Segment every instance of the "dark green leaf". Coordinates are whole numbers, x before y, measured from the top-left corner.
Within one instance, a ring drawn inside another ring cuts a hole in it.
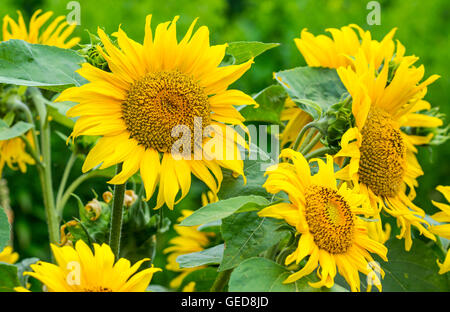
[[[284,267],[266,258],[256,257],[244,261],[232,272],[229,283],[229,291],[232,292],[311,292],[330,291],[326,288],[314,288],[309,286],[308,282],[315,282],[311,276],[306,276],[292,283],[286,284],[281,283],[292,273]],[[331,291],[346,291],[345,289],[337,285],[331,287]]]
[[[189,268],[196,267],[204,265],[219,264],[222,260],[223,253],[225,245],[221,244],[198,252],[196,252],[182,255],[178,256],[176,260],[179,264],[180,268]]]
[[[438,274],[439,268],[436,263],[437,257],[436,253],[421,240],[415,239],[411,250],[408,252],[404,250],[404,242],[394,238],[385,243],[388,250],[388,262],[380,261],[380,267],[385,271],[385,276],[382,282],[383,291],[417,292],[434,291],[432,292],[450,291],[449,277],[449,273],[442,275]]]
[[[8,243],[8,242],[10,238],[10,225],[6,214],[3,209],[0,205],[0,253]]]
[[[30,266],[31,264],[35,264],[39,259],[34,257],[32,258],[28,258],[24,259],[18,263],[16,264],[15,264],[18,270],[18,277],[20,282],[23,287],[27,287],[28,277],[30,276],[22,274],[25,272],[31,272],[32,270]]]
[[[0,140],[7,140],[20,136],[28,131],[35,126],[31,124],[21,121],[20,121],[16,123],[11,127],[4,127],[0,128]]]
[[[268,50],[273,48],[279,46],[279,43],[265,43],[253,41],[241,41],[237,42],[233,42],[229,43],[225,53],[234,57],[234,64],[240,64],[245,62],[249,60],[250,58],[255,57],[263,53]]]
[[[284,105],[287,95],[285,91],[281,86],[277,85],[273,85],[266,88],[254,96],[255,101],[259,104],[259,107],[255,108],[251,106],[244,106],[240,111],[240,112],[246,120],[246,122],[258,122],[270,124],[280,124],[280,118]]]
[[[297,105],[312,116],[316,120],[323,116],[327,112],[328,108],[334,104],[341,102],[346,91],[346,89],[342,83],[335,69],[304,67],[298,67],[293,69],[277,72],[275,75],[276,80],[284,87],[288,94]]]
[[[232,214],[241,208],[258,207],[262,207],[266,206],[270,203],[266,198],[259,196],[249,195],[247,196],[240,196],[223,200],[217,202],[211,203],[197,210],[192,214],[183,220],[179,225],[186,226],[191,226],[203,224],[222,219]]]
[[[183,280],[180,289],[181,290],[187,285],[191,282],[195,282],[195,292],[205,292],[209,291],[213,284],[215,280],[218,273],[216,268],[208,267],[202,269],[196,270],[188,274]]]
[[[14,292],[14,288],[20,286],[20,282],[18,278],[18,270],[16,266],[10,264],[4,263],[0,263],[0,292]]]
[[[284,224],[284,221],[271,218],[267,218],[259,217],[255,211],[234,214],[222,220],[222,236],[225,242],[225,248],[222,261],[220,267],[220,271],[233,268],[240,264],[243,260],[256,256],[279,242],[286,233],[283,231],[276,231],[280,226]]]
[[[0,83],[39,87],[49,89],[58,92],[72,86],[80,86],[87,81],[75,72],[85,60],[74,51],[51,46],[35,44],[31,44],[21,40],[12,40],[0,43]]]

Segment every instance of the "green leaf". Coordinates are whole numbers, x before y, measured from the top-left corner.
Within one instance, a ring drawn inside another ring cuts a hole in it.
[[[388,250],[388,262],[380,261],[380,265],[386,274],[382,282],[383,292],[389,291],[396,292],[430,292],[450,291],[450,286],[449,281],[450,273],[438,275],[439,268],[436,262],[438,256],[432,249],[419,239],[415,239],[411,250],[408,252],[404,250],[404,242],[394,238],[385,243]]]
[[[271,124],[279,124],[281,123],[280,119],[281,115],[287,95],[285,91],[281,86],[277,85],[273,85],[266,88],[254,96],[255,101],[259,104],[259,107],[255,108],[251,106],[244,106],[241,110],[240,108],[240,112],[245,118],[247,123],[256,122]]]
[[[35,126],[32,124],[21,121],[20,121],[16,123],[11,127],[1,127],[0,130],[0,140],[8,140],[13,138],[18,137],[24,134],[32,128]]]
[[[176,260],[179,264],[180,268],[191,268],[200,266],[204,265],[219,264],[222,260],[224,249],[224,244],[222,244],[197,252],[182,255],[178,256]]]
[[[266,258],[257,257],[244,260],[232,273],[229,282],[229,292],[309,292],[334,291],[347,291],[338,285],[333,286],[330,290],[324,287],[320,288],[314,288],[309,286],[308,282],[315,282],[311,276],[311,275],[303,277],[295,282],[287,284],[282,283],[292,272],[289,271],[284,267]]]
[[[10,264],[4,263],[0,263],[0,292],[14,292],[14,288],[20,286],[20,282],[18,278],[18,270],[16,266]]]
[[[63,102],[53,103],[55,102],[48,101],[47,103],[49,116],[51,116],[53,120],[69,128],[73,128],[76,118],[70,118],[66,116],[66,112],[77,103],[67,101]]]
[[[223,175],[223,179],[220,191],[217,196],[221,199],[225,199],[239,196],[250,195],[256,195],[264,197],[269,200],[272,199],[273,195],[266,192],[266,190],[261,186],[266,182],[266,177],[264,177],[264,173],[267,167],[276,162],[271,157],[271,156],[252,143],[250,146],[250,154],[252,158],[250,158],[247,154],[244,160],[244,173],[247,180],[245,184],[242,177],[234,178],[230,170],[224,170]]]
[[[71,86],[80,86],[87,81],[75,72],[85,60],[74,51],[51,46],[35,44],[31,44],[21,40],[13,39],[0,44],[0,83],[39,87],[59,92]]]
[[[241,41],[237,42],[233,42],[229,43],[225,53],[234,57],[234,64],[240,64],[245,62],[252,58],[257,56],[272,48],[276,47],[280,45],[279,43],[265,43],[253,41]]]
[[[6,214],[3,208],[0,205],[0,252],[4,249],[6,245],[7,245],[10,238],[10,225]]]
[[[323,116],[327,112],[329,107],[342,101],[343,95],[347,92],[338,75],[335,69],[304,67],[298,67],[293,69],[282,71],[275,73],[275,79],[284,87],[288,94],[297,105],[312,116],[316,120]]]
[[[225,248],[222,261],[219,270],[221,271],[233,268],[240,264],[244,260],[258,255],[279,242],[285,234],[285,232],[276,230],[285,223],[284,221],[271,218],[259,217],[255,211],[234,214],[222,220],[222,236],[225,242]]]
[[[248,209],[256,206],[263,207],[269,205],[269,201],[263,197],[259,196],[250,195],[246,196],[240,196],[223,200],[217,202],[211,203],[197,210],[192,214],[183,220],[179,225],[186,226],[191,226],[203,224],[222,219],[232,214],[242,208]]]
[[[218,273],[216,268],[209,267],[197,270],[196,270],[188,274],[183,280],[180,287],[181,291],[185,286],[191,282],[195,282],[195,292],[205,292],[209,291],[213,284],[215,280]]]

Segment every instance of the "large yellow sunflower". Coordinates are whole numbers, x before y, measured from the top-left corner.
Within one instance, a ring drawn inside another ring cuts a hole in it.
[[[5,164],[7,164],[9,168],[15,170],[19,169],[22,173],[26,173],[27,165],[31,165],[35,164],[35,160],[26,152],[26,145],[24,141],[19,137],[0,141],[0,177],[1,175]],[[33,137],[31,132],[27,132],[26,136],[29,142],[34,145]]]
[[[441,211],[431,216],[433,219],[442,224],[434,225],[429,228],[429,231],[437,235],[450,240],[450,205],[433,201],[432,202],[435,206],[441,210]],[[446,257],[442,264],[438,262],[439,268],[440,266],[439,274],[443,274],[450,271],[450,253],[448,250]],[[443,194],[448,203],[450,201],[450,186],[438,186],[436,189]]]
[[[402,127],[436,127],[442,125],[441,119],[420,113],[420,111],[430,109],[430,104],[422,99],[426,93],[426,87],[439,77],[434,75],[420,83],[424,75],[424,68],[412,66],[411,59],[406,57],[398,58],[395,71],[389,79],[390,61],[394,59],[392,55],[386,57],[380,70],[368,61],[361,49],[355,58],[353,66],[337,68],[339,76],[352,97],[352,110],[357,126],[348,130],[342,137],[341,150],[336,156],[350,157],[350,163],[338,173],[338,178],[360,184],[361,191],[369,196],[372,206],[385,211],[396,218],[401,231],[397,238],[405,238],[405,247],[408,251],[412,245],[411,232],[411,224],[431,240],[436,238],[425,228],[428,224],[423,218],[425,214],[422,209],[414,205],[412,201],[415,197],[415,188],[418,184],[417,179],[423,172],[415,156],[418,149],[414,146],[428,143],[433,136],[425,137],[405,134]]]
[[[36,10],[32,16],[27,27],[21,12],[17,11],[19,17],[17,22],[12,19],[9,15],[4,16],[3,21],[3,41],[6,41],[10,39],[18,39],[26,41],[33,44],[40,44],[59,47],[60,48],[70,48],[76,45],[81,40],[77,36],[67,41],[67,40],[74,30],[77,25],[69,25],[66,21],[64,16],[59,16],[52,21],[44,31],[40,31],[43,26],[50,18],[54,13],[50,11],[42,14],[42,10]]]
[[[142,263],[149,260],[147,258],[139,261],[131,266],[127,259],[121,258],[115,263],[114,255],[108,245],[104,244],[100,245],[94,243],[94,254],[91,250],[81,239],[76,243],[75,248],[68,246],[58,247],[52,244],[51,247],[58,265],[41,261],[36,264],[31,265],[32,272],[25,272],[24,274],[34,277],[41,281],[52,292],[142,292],[146,290],[155,272],[161,271],[161,269],[152,267],[136,273]],[[16,291],[26,291],[24,288],[20,288]]]
[[[283,219],[289,224],[295,227],[300,237],[297,249],[286,258],[286,265],[293,263],[299,264],[305,257],[310,256],[302,269],[290,275],[283,283],[293,282],[309,274],[318,268],[317,274],[321,281],[309,284],[314,287],[333,287],[337,270],[346,279],[352,291],[360,291],[360,285],[359,272],[368,275],[371,281],[381,290],[380,280],[373,270],[373,259],[368,252],[376,253],[386,261],[387,249],[381,244],[369,238],[365,222],[356,216],[360,214],[370,215],[372,210],[367,201],[367,197],[354,190],[349,189],[346,183],[342,183],[339,188],[334,174],[333,157],[327,156],[326,162],[320,159],[314,159],[318,164],[319,169],[316,175],[311,175],[310,166],[302,154],[289,149],[284,149],[279,156],[288,159],[292,162],[284,162],[269,168],[266,173],[269,177],[264,185],[268,192],[275,194],[281,191],[287,192],[290,202],[279,203],[265,208],[259,212],[260,216]]]
[[[243,175],[243,163],[237,151],[237,145],[246,146],[242,137],[227,124],[242,125],[243,118],[233,105],[256,104],[251,97],[238,90],[227,90],[228,86],[244,74],[253,63],[252,59],[240,65],[219,66],[225,54],[226,44],[210,46],[208,27],[202,26],[194,33],[195,20],[182,40],[178,43],[176,35],[176,16],[172,22],[159,23],[153,36],[150,26],[151,14],[146,19],[145,36],[143,44],[131,40],[120,28],[116,34],[119,49],[113,45],[106,34],[100,28],[98,33],[106,50],[102,52],[112,72],[106,72],[84,63],[78,73],[91,82],[83,86],[67,89],[58,97],[57,101],[74,101],[80,103],[68,111],[68,116],[80,116],[75,125],[72,136],[87,135],[98,135],[102,137],[86,158],[82,171],[87,171],[100,164],[104,168],[123,162],[123,170],[108,183],[122,184],[139,169],[143,179],[148,200],[159,183],[156,209],[166,203],[170,209],[189,192],[191,181],[191,173],[204,182],[214,194],[219,190],[222,179],[221,166]],[[175,149],[190,157],[178,157],[171,152],[180,135],[171,136],[174,126],[185,125],[192,135],[184,141],[182,149]],[[196,130],[207,132],[207,126],[214,128],[214,138],[223,144],[212,144],[213,139],[195,134]],[[200,145],[204,154],[195,151]],[[175,200],[180,190],[182,194]]]

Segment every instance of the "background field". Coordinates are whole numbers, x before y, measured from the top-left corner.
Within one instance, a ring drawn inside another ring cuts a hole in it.
[[[246,40],[282,43],[278,47],[257,58],[253,68],[235,85],[248,93],[253,94],[273,83],[272,72],[306,64],[292,41],[305,27],[315,34],[323,33],[326,28],[339,27],[353,23],[371,31],[374,38],[381,39],[392,27],[398,27],[396,38],[405,45],[407,54],[414,54],[420,57],[419,63],[424,64],[427,75],[438,74],[442,77],[428,89],[427,99],[434,106],[440,106],[440,111],[450,116],[449,94],[450,86],[449,52],[450,48],[450,2],[446,0],[434,1],[381,1],[381,25],[370,26],[366,24],[367,1],[331,1],[285,0],[281,1],[259,0],[210,0],[206,1],[146,0],[113,1],[109,0],[81,0],[81,25],[74,32],[86,42],[88,38],[87,29],[94,34],[99,24],[109,33],[115,32],[120,23],[130,37],[141,42],[143,38],[145,15],[153,13],[153,26],[160,22],[172,19],[174,15],[181,15],[178,34],[183,34],[194,18],[199,17],[199,24],[209,26],[212,43],[219,43]],[[23,257],[36,256],[44,259],[48,257],[47,234],[39,186],[35,181],[37,176],[36,169],[30,166],[27,175],[22,175],[7,169],[4,173],[10,188],[11,206],[15,212],[15,248]],[[434,211],[429,199],[441,200],[440,195],[433,189],[438,185],[450,185],[450,143],[433,149],[421,148],[419,158],[426,175],[419,178],[416,203],[428,212]],[[21,10],[28,20],[35,9],[52,10],[58,15],[67,14],[66,1],[60,0],[1,0],[0,16],[7,14],[16,19],[16,10]],[[63,141],[54,135],[54,160],[55,186],[60,177],[69,153]],[[179,214],[179,209],[186,208],[194,209],[200,206],[200,195],[205,187],[200,183],[193,183],[191,194],[172,212],[166,212],[173,221]],[[95,179],[81,186],[77,192],[85,202],[92,198],[92,187],[100,195],[105,189],[105,179]],[[75,199],[66,210],[66,217],[76,214]],[[156,276],[157,282],[164,283],[171,273],[166,271]],[[72,172],[72,179],[80,173],[81,161]],[[162,267],[165,260],[161,257],[155,262]],[[68,129],[56,128],[67,133]]]

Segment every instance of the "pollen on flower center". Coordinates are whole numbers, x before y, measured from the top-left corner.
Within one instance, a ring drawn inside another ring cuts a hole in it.
[[[87,288],[82,291],[84,292],[112,292],[112,289],[111,289],[107,287],[97,286],[98,287]]]
[[[122,104],[122,114],[131,137],[135,139],[147,149],[152,148],[160,152],[170,152],[173,144],[180,138],[171,136],[172,130],[175,126],[183,125],[189,127],[191,134],[191,144],[193,144],[194,123],[195,117],[201,117],[201,131],[210,124],[210,107],[208,97],[201,86],[191,77],[183,74],[178,71],[161,71],[149,73],[133,83],[128,91],[126,99]]]
[[[307,188],[305,196],[306,203],[305,210],[306,220],[308,224],[310,232],[313,236],[315,244],[320,248],[332,254],[341,254],[346,252],[353,244],[354,226],[354,217],[349,205],[345,199],[334,190],[330,188],[316,185],[312,185]]]
[[[388,197],[395,196],[400,189],[402,185],[406,167],[406,147],[399,128],[394,124],[389,114],[379,108],[373,107],[369,112],[366,122],[362,130],[362,142],[360,150],[361,154],[359,165],[359,181],[365,184],[377,195]]]

